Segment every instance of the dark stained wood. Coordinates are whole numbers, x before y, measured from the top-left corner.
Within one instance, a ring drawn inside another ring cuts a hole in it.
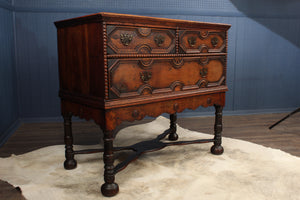
[[[66,159],[64,163],[64,168],[67,169],[72,169],[76,168],[77,163],[75,159],[74,158],[73,142],[72,127],[72,120],[71,122],[72,115],[71,113],[67,113],[63,115],[64,121],[64,130],[65,136],[64,134],[65,150],[65,155]]]
[[[175,30],[159,29],[154,28],[142,27],[117,26],[107,25],[108,45],[108,54],[121,54],[138,53],[142,54],[149,53],[175,53],[175,40],[176,42],[175,34]]]
[[[178,134],[176,133],[177,129],[177,114],[175,113],[173,114],[171,114],[170,117],[170,127],[169,129],[170,131],[168,139],[172,141],[174,141],[178,139]]]
[[[60,88],[61,92],[66,92],[79,94],[96,98],[103,99],[104,97],[104,79],[98,78],[104,76],[104,72],[103,67],[99,67],[103,64],[104,55],[100,50],[100,46],[103,46],[103,40],[95,39],[103,36],[102,29],[99,24],[93,23],[88,24],[84,24],[74,27],[70,27],[63,29],[57,29],[58,39],[59,66],[60,64],[59,71]]]
[[[99,13],[97,14],[58,22],[54,22],[57,28],[60,83],[61,112],[64,117],[65,131],[65,161],[64,165],[66,169],[72,169],[76,167],[76,161],[74,157],[73,140],[71,125],[71,116],[76,116],[88,120],[93,119],[103,130],[104,151],[103,155],[104,167],[104,183],[101,188],[102,194],[106,196],[114,196],[119,192],[119,186],[115,183],[114,162],[114,152],[113,141],[117,133],[116,129],[123,121],[130,121],[141,120],[146,116],[156,117],[163,113],[169,113],[171,117],[171,129],[170,140],[176,140],[176,114],[186,109],[195,109],[200,106],[216,106],[215,138],[209,141],[214,142],[211,152],[218,155],[224,152],[221,145],[222,117],[221,111],[225,104],[225,93],[228,89],[226,83],[227,31],[231,25],[194,22],[108,13]],[[191,54],[187,56],[181,58],[180,54]],[[95,150],[80,152],[89,154]],[[114,58],[108,56],[114,54]],[[150,56],[155,54],[155,58]],[[150,149],[160,149],[155,147]],[[185,142],[189,144],[194,142]]]
[[[112,60],[109,62],[110,84],[109,98],[112,99],[123,97],[132,97],[147,94],[156,94],[177,91],[195,90],[200,90],[204,87],[214,87],[224,85],[225,73],[225,56],[217,57],[208,56],[210,57],[174,58],[161,58],[149,59],[149,63],[145,64],[142,59],[120,59]]]
[[[113,196],[117,194],[119,190],[119,187],[117,183],[115,183],[114,163],[114,155],[113,146],[114,134],[113,130],[109,131],[105,130],[103,134],[104,150],[103,156],[104,166],[104,179],[105,183],[101,186],[101,191],[104,196],[108,196],[109,197]]]
[[[218,105],[215,105],[215,112],[216,118],[215,116],[214,132],[215,136],[214,137],[214,144],[211,148],[211,152],[216,155],[218,155],[222,154],[224,150],[222,146],[221,147],[222,141],[222,113],[223,107]]]
[[[179,42],[181,50],[181,52],[190,53],[198,53],[211,52],[215,53],[220,52],[226,52],[226,33],[222,31],[218,30],[206,29],[202,29],[201,31],[189,30],[184,30],[180,31],[179,35]]]
[[[123,14],[101,12],[99,13],[93,14],[85,16],[55,22],[55,25],[59,28],[74,26],[82,24],[93,23],[97,22],[98,23],[105,21],[110,21],[111,24],[118,25],[129,25],[140,26],[144,27],[148,22],[148,27],[174,28],[181,27],[188,29],[198,28],[200,26],[204,29],[211,29],[215,28],[223,30],[227,30],[230,26],[229,24],[213,23],[200,22],[196,21],[192,21],[172,19],[152,17],[148,17],[135,15]]]

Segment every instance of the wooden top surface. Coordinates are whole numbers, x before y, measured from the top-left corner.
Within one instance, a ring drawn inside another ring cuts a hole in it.
[[[210,23],[194,21],[163,18],[141,16],[137,15],[121,14],[115,13],[102,12],[93,14],[80,17],[63,20],[55,22],[56,27],[59,28],[70,26],[73,26],[81,24],[96,22],[106,22],[107,24],[122,25],[127,25],[144,26],[151,25],[159,27],[175,28],[179,27],[180,28],[213,28],[225,30],[229,29],[231,25],[227,24],[215,23]]]

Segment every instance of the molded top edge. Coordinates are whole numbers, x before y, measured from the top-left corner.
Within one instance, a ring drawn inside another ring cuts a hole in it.
[[[203,28],[216,28],[226,30],[230,28],[231,24],[215,23],[209,23],[205,22],[193,21],[177,19],[162,18],[145,16],[126,14],[114,13],[105,12],[95,13],[96,14],[87,15],[75,18],[68,19],[55,22],[57,28],[77,25],[85,23],[97,22],[101,22],[105,21],[108,25],[110,22],[117,23],[129,23],[135,25],[135,24],[140,25],[156,25],[160,26],[173,27],[194,28],[200,26]]]

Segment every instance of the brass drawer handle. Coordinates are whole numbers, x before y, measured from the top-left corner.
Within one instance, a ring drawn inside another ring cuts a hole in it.
[[[147,82],[151,79],[152,75],[152,72],[144,71],[142,72],[140,72],[140,79],[145,83],[149,83]]]
[[[200,70],[200,74],[202,78],[203,76],[203,78],[207,76],[208,72],[208,68],[204,67],[201,69]]]
[[[165,40],[165,37],[159,34],[155,36],[154,39],[154,40],[158,47],[159,46],[160,48],[160,45],[161,47]]]
[[[196,37],[195,36],[192,36],[188,37],[188,42],[191,47],[194,47],[196,43]]]
[[[133,37],[133,35],[126,33],[122,34],[120,34],[120,39],[122,43],[124,46],[128,46],[131,41],[132,41]]]
[[[216,47],[219,41],[220,40],[216,37],[213,37],[211,40],[211,45],[212,43],[213,47]]]

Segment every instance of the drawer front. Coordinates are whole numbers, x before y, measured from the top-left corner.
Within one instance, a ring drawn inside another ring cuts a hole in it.
[[[226,33],[225,31],[215,30],[203,30],[199,31],[189,30],[182,30],[184,31],[180,31],[179,42],[181,53],[215,53],[226,52]]]
[[[175,53],[175,40],[176,42],[175,34],[175,30],[159,29],[153,28],[139,27],[121,26],[117,26],[107,25],[108,50],[108,54],[120,54],[143,53]]]
[[[155,94],[188,90],[202,90],[203,88],[220,86],[221,85],[225,85],[226,63],[225,56],[209,56],[211,57],[196,58],[192,57],[178,58],[133,59],[119,59],[109,60],[109,98],[112,99],[123,97],[127,97],[151,94]]]

